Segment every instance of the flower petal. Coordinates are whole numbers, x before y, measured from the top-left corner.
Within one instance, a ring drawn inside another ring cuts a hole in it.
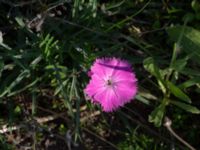
[[[137,84],[136,82],[132,82],[120,81],[122,82],[118,82],[117,85],[116,91],[120,97],[121,98],[119,98],[122,103],[124,104],[132,100],[136,94],[137,92]]]
[[[97,94],[105,89],[105,85],[104,87],[105,84],[103,80],[102,79],[98,79],[100,78],[96,75],[93,75],[92,78],[89,83],[86,87],[84,91],[89,97],[93,99],[95,96]]]
[[[121,106],[122,105],[119,98],[118,94],[112,89],[108,89],[110,90],[105,90],[107,91],[103,94],[105,94],[104,99],[102,99],[101,104],[102,107],[105,112],[111,112],[115,110]]]
[[[91,74],[91,79],[85,90],[85,93],[90,97],[92,102],[99,103],[102,107],[104,111],[109,112],[113,111],[127,103],[133,99],[137,92],[137,79],[134,73],[131,68],[131,66],[127,61],[116,58],[100,58],[102,59],[97,59],[91,68],[92,76]],[[109,86],[108,81],[111,81]]]

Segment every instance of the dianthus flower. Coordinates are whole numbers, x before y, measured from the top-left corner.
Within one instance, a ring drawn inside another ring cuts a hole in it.
[[[111,112],[117,109],[127,103],[131,101],[135,96],[137,92],[137,80],[135,75],[131,68],[131,66],[127,61],[119,59],[120,58],[98,58],[94,63],[89,72],[89,75],[91,78],[89,83],[84,90],[86,94],[91,100],[93,103],[97,103],[100,104],[103,109],[103,111],[107,112]]]

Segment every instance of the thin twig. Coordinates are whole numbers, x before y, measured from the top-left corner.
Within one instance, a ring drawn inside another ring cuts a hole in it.
[[[74,22],[68,21],[70,20],[63,19],[56,17],[54,17],[52,18],[58,21],[61,21],[63,23],[69,24],[69,25],[84,29],[84,30],[94,33],[101,35],[105,34],[100,32],[87,27],[76,23]]]
[[[43,117],[34,117],[33,120],[35,120],[37,123],[42,124],[47,122],[52,121],[66,114],[66,112],[62,113],[56,113],[53,115],[51,115]],[[0,128],[0,133],[2,134],[8,132],[17,130],[24,127],[24,126],[23,122],[22,124],[14,126],[12,126],[8,127],[7,125],[3,125],[1,129]]]
[[[23,7],[23,6],[32,4],[37,2],[37,0],[25,1],[17,3],[13,3],[9,1],[5,0],[0,1],[11,6],[12,7]]]
[[[108,144],[114,148],[114,149],[119,150],[119,148],[107,140],[96,134],[95,134],[91,131],[84,127],[82,127],[84,131],[85,131],[99,139],[104,142]]]
[[[37,106],[37,108],[43,111],[53,114],[54,115],[50,115],[43,117],[34,117],[33,120],[35,120],[37,123],[42,124],[46,123],[50,121],[52,121],[56,119],[61,118],[65,120],[67,122],[71,122],[66,116],[66,112],[58,113],[56,113],[50,110],[48,110],[44,108]],[[0,133],[2,134],[8,132],[17,130],[26,126],[23,124],[19,124],[21,125],[12,126],[8,127],[7,125],[3,125],[1,129],[0,128]],[[94,117],[100,114],[100,111],[96,111],[91,114],[87,116],[80,119],[80,123],[81,121],[82,123],[86,121],[87,119],[88,121],[88,118]],[[85,110],[86,107],[84,106],[80,108],[82,109],[80,110]]]
[[[165,121],[164,125],[171,134],[172,135],[177,139],[191,150],[197,150],[187,142],[177,134],[175,132],[172,128],[171,126],[172,122],[168,117],[165,117]]]
[[[164,26],[160,28],[148,31],[141,32],[140,35],[141,36],[143,36],[145,34],[156,32],[165,30],[167,27],[167,25]]]
[[[167,138],[165,137],[164,137],[158,133],[154,130],[144,123],[137,120],[121,111],[119,112],[123,115],[125,115],[123,116],[135,123],[139,125],[143,128],[145,129],[150,133],[158,137],[162,140],[169,143],[173,143],[175,142],[173,142]],[[180,148],[184,150],[184,147],[182,145],[175,143],[175,144],[180,147]]]

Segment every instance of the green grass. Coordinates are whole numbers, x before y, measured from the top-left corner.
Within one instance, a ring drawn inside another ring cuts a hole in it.
[[[199,61],[200,53],[200,30],[199,26],[200,6],[198,0],[178,1],[137,0],[133,1],[129,0],[119,1],[76,0],[72,1],[65,0],[13,1],[2,0],[0,4],[0,102],[0,127],[20,126],[20,129],[3,133],[0,139],[2,149],[19,149],[25,146],[34,149],[47,149],[48,145],[42,147],[43,143],[50,141],[49,146],[65,145],[56,149],[69,148],[69,143],[73,147],[79,146],[88,149],[108,149],[161,150],[173,148],[180,149],[187,149],[185,145],[174,137],[164,126],[164,118],[169,117],[172,121],[172,127],[177,134],[194,147],[198,149],[199,121],[200,106],[198,100],[200,92],[200,65]],[[88,82],[87,72],[95,59],[102,56],[118,57],[128,60],[132,65],[138,79],[139,91],[134,101],[128,104],[117,112],[109,113],[101,112],[100,108],[91,104],[84,95],[83,90]],[[39,124],[37,118],[50,116],[57,117],[50,121],[45,121]],[[54,135],[51,140],[50,135]]]

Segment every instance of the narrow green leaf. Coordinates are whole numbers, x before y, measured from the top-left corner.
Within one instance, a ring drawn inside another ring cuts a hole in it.
[[[29,84],[25,86],[24,87],[11,92],[7,95],[9,97],[20,93],[21,92],[22,92],[32,87],[39,81],[40,81],[40,78],[38,78]]]
[[[150,57],[146,58],[143,62],[143,65],[145,69],[153,75],[157,77],[158,75],[155,70],[155,68],[154,61],[152,57]]]
[[[7,80],[9,81],[5,80],[4,83],[5,81],[5,87],[0,87],[4,89],[0,89],[2,90],[2,94],[0,91],[0,98],[6,95],[6,94],[10,95],[12,92],[12,91],[14,88],[15,87],[22,82],[23,79],[29,77],[30,75],[30,74],[29,70],[24,70],[23,72],[18,75],[15,79],[14,81],[13,78],[14,76],[10,76],[12,77],[10,80],[13,82],[9,83],[11,81]],[[8,84],[10,85],[7,85]]]
[[[149,116],[148,120],[150,121],[148,122],[155,123],[153,124],[157,127],[160,127],[162,123],[162,120],[164,116],[165,110],[165,108],[167,104],[165,98],[160,105],[153,110]]]
[[[70,101],[69,102],[69,97],[67,92],[63,84],[63,81],[60,75],[60,73],[57,65],[55,63],[54,66],[55,70],[54,68],[55,72],[54,76],[55,74],[54,78],[57,80],[59,89],[61,85],[61,93],[64,99],[63,101],[65,106],[69,109],[69,115],[71,115],[74,119],[74,114],[72,109],[72,105]]]
[[[0,43],[3,43],[3,35],[1,31],[0,32]]]
[[[193,10],[197,13],[200,11],[200,2],[199,4],[198,0],[193,0],[191,4]]]
[[[181,58],[183,59],[178,59],[172,64],[172,68],[176,70],[176,71],[180,71],[186,66],[188,58]]]
[[[192,86],[200,83],[200,77],[197,77],[193,78],[189,80],[186,81],[178,86],[179,88],[184,89]]]
[[[185,68],[179,72],[181,73],[188,76],[188,75],[195,76],[200,76],[200,71],[199,70],[195,70],[190,68]]]
[[[4,69],[4,63],[0,58],[0,77],[1,77],[2,72]]]
[[[171,101],[169,102],[189,112],[196,114],[200,114],[200,110],[194,106],[184,103],[176,101]]]
[[[167,31],[169,35],[171,40],[175,42],[179,42],[180,45],[181,50],[183,50],[194,59],[191,59],[195,61],[199,64],[200,64],[200,60],[199,62],[200,56],[200,31],[197,30],[191,27],[183,26],[176,26],[174,27],[168,28]],[[179,41],[179,37],[181,36],[181,40]]]
[[[143,103],[147,105],[151,105],[150,104],[149,100],[148,100],[142,96],[138,94],[139,95],[136,95],[135,99],[136,99]]]
[[[158,81],[158,83],[163,93],[166,93],[166,90],[162,75],[161,74],[161,70],[156,66],[152,57],[148,57],[150,58],[146,58],[143,62],[143,64],[144,68],[154,76],[155,76]]]
[[[22,17],[15,17],[15,19],[19,26],[23,28],[24,26],[25,28],[25,24]]]
[[[183,101],[188,102],[186,103],[191,103],[191,101],[190,97],[186,95],[183,91],[171,82],[169,81],[166,82],[171,93],[178,98]]]

